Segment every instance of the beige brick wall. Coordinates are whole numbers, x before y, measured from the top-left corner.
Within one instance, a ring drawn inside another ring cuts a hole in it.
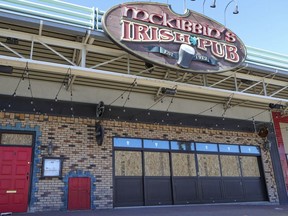
[[[14,125],[20,122],[24,128],[28,124],[30,127],[39,126],[42,133],[39,141],[41,142],[39,159],[47,155],[47,145],[51,139],[55,147],[52,157],[64,157],[63,170],[63,178],[73,171],[89,172],[96,180],[96,190],[91,192],[95,198],[92,202],[94,207],[99,208],[113,208],[113,197],[112,142],[113,136],[146,138],[176,140],[190,140],[202,142],[208,142],[257,145],[261,147],[262,159],[268,192],[270,202],[278,202],[278,197],[270,155],[270,153],[262,149],[262,139],[258,137],[255,133],[248,133],[232,131],[204,129],[200,128],[179,127],[153,124],[147,124],[112,121],[103,121],[102,124],[105,129],[105,136],[103,146],[97,146],[95,138],[95,119],[81,118],[74,118],[28,114],[6,113],[0,112],[0,123],[5,129],[5,125]],[[64,183],[63,179],[51,178],[41,179],[40,172],[36,176],[40,179],[36,184],[38,189],[35,195],[37,199],[30,208],[30,211],[60,210],[67,208],[67,192],[63,191],[67,183]],[[40,160],[37,165],[40,169],[43,161]]]

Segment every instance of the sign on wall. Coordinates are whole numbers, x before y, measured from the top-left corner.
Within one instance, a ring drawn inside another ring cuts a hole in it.
[[[184,15],[180,15],[173,12],[169,5],[149,2],[132,2],[118,5],[107,11],[103,17],[102,23],[104,30],[115,43],[130,53],[148,62],[170,68],[189,72],[210,73],[227,71],[240,65],[246,59],[246,49],[242,41],[231,31],[221,24],[209,18],[189,9]]]

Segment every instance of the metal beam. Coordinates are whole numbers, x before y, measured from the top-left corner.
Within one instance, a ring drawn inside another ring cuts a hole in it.
[[[120,50],[109,48],[94,45],[90,44],[86,44],[86,45],[81,42],[70,41],[66,40],[49,37],[45,36],[41,36],[33,34],[11,30],[5,29],[1,29],[0,34],[0,36],[5,37],[10,37],[17,38],[21,40],[32,41],[34,37],[35,41],[35,42],[40,41],[45,41],[45,44],[50,45],[68,48],[72,49],[83,50],[86,48],[86,51],[89,52],[104,54],[117,57],[127,54],[127,52]],[[277,86],[284,87],[288,84],[287,83],[283,81],[275,80],[269,78],[265,78],[258,76],[248,75],[250,74],[237,73],[234,75],[235,72],[231,71],[220,73],[218,74],[224,77],[228,77],[235,76],[236,79],[244,79],[256,82],[263,81],[267,84],[275,85]],[[127,69],[129,72],[129,67]],[[189,81],[190,79],[186,80]]]
[[[24,57],[14,50],[5,44],[1,42],[0,41],[0,45],[7,49],[8,50],[13,53],[17,56],[21,58],[26,59]]]
[[[71,61],[64,56],[60,53],[43,42],[39,40],[38,41],[38,42],[51,51],[66,61],[72,65],[76,66],[76,64]]]
[[[71,68],[71,73],[77,76],[81,76],[88,77],[96,79],[102,79],[108,81],[114,82],[116,81],[131,84],[136,78],[138,85],[157,88],[161,87],[172,88],[177,85],[177,89],[179,92],[182,91],[199,94],[208,94],[208,95],[227,98],[234,93],[233,97],[234,99],[245,100],[262,103],[288,103],[288,99],[282,98],[278,98],[269,96],[257,95],[246,93],[208,87],[189,84],[183,83],[178,83],[171,81],[137,76],[129,74],[122,74],[114,72],[105,71],[85,68],[82,67],[65,65],[40,61],[23,59],[19,58],[4,56],[0,55],[0,65],[6,65],[16,67],[20,67],[24,68],[28,62],[29,69],[38,71],[42,71],[44,73],[48,71],[53,71],[53,73],[66,74],[68,69]]]
[[[262,77],[261,76],[257,76],[246,74],[240,73],[236,73],[235,75],[237,79],[241,79],[248,80],[256,82],[260,82],[264,81],[265,83],[274,85],[279,86],[283,86],[283,87],[287,85],[287,82],[278,80],[275,80],[270,78],[266,78],[264,77],[268,75],[266,75]],[[229,76],[234,75],[234,72],[230,71],[226,72],[224,72],[218,75]]]
[[[102,66],[106,64],[108,64],[115,61],[123,58],[127,56],[128,55],[122,55],[124,56],[120,56],[118,57],[105,62],[100,63],[89,68],[93,69],[101,66]]]
[[[233,74],[215,83],[209,86],[210,87],[212,87],[223,82],[223,81],[227,81],[225,80],[229,79],[234,76],[234,80],[235,78],[235,73],[233,73]]]
[[[84,45],[82,42],[69,41],[67,40],[60,39],[44,36],[40,36],[33,34],[11,30],[3,29],[1,29],[0,34],[0,36],[5,37],[11,37],[16,38],[21,40],[32,41],[33,36],[37,42],[38,40],[42,41],[45,41],[45,44],[62,47],[73,49],[75,49],[82,50]],[[119,50],[108,48],[103,47],[90,44],[86,44],[86,50],[90,52],[104,54],[115,56],[119,56],[127,53],[121,50]]]
[[[262,82],[263,81],[258,81],[260,82],[257,82],[243,90],[240,92],[244,92],[252,88],[253,87],[254,87]]]
[[[270,97],[273,97],[275,95],[288,88],[288,85],[284,87],[271,94]]]

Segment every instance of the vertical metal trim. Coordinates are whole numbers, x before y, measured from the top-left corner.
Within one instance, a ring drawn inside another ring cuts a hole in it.
[[[280,160],[280,156],[279,153],[276,139],[275,134],[275,124],[274,127],[271,127],[269,128],[273,133],[274,134],[270,133],[269,132],[268,139],[271,143],[271,147],[270,154],[273,168],[274,172],[274,177],[276,182],[277,192],[278,190],[279,203],[282,205],[287,205],[288,203],[288,197],[284,177]]]

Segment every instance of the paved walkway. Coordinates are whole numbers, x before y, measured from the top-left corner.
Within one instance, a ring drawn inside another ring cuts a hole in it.
[[[13,216],[288,216],[288,205],[282,205],[260,204],[248,204],[242,203],[240,204],[214,205],[200,205],[178,206],[147,207],[127,208],[119,208],[107,210],[84,211],[50,212],[28,213],[21,213],[11,215]]]

